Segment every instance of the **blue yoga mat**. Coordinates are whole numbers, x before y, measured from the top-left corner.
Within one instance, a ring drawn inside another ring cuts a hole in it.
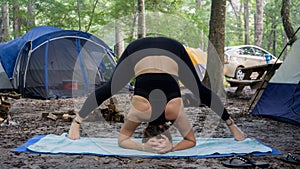
[[[60,154],[82,154],[102,156],[109,156],[132,157],[155,158],[180,158],[191,157],[200,158],[221,157],[232,156],[236,154],[246,154],[251,153],[256,156],[267,155],[281,154],[280,152],[269,146],[261,142],[254,138],[248,138],[243,141],[236,141],[232,138],[196,138],[197,143],[195,147],[189,149],[166,153],[168,154],[157,154],[134,150],[126,149],[119,147],[117,143],[117,138],[99,138],[83,137],[79,140],[71,140],[66,137],[66,133],[65,133],[61,135],[48,134],[50,135],[37,135],[30,139],[23,145],[13,150],[13,152],[26,152],[37,153]],[[183,139],[178,137],[173,138],[173,142],[177,142]],[[134,139],[137,141],[141,141],[141,139]]]

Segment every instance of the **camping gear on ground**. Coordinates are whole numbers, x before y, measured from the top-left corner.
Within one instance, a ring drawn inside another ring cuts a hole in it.
[[[0,122],[1,124],[4,120],[8,125],[11,119],[10,111],[9,111],[12,105],[11,104],[9,101],[6,100],[9,98],[16,99],[20,99],[21,95],[14,92],[9,92],[11,93],[0,93]]]
[[[9,79],[11,79],[13,88],[19,92],[23,97],[49,99],[50,98],[59,98],[79,96],[85,96],[95,88],[100,86],[108,80],[112,74],[116,64],[112,50],[101,40],[91,34],[85,32],[73,30],[63,30],[59,28],[48,26],[40,26],[32,29],[24,35],[14,40],[0,44],[0,59],[3,67]]]
[[[137,157],[150,158],[185,158],[189,157],[198,158],[206,158],[229,157],[233,156],[235,154],[240,154],[251,153],[255,156],[281,154],[281,153],[269,146],[268,146],[254,138],[248,138],[243,141],[235,141],[234,138],[196,138],[197,143],[195,147],[189,149],[171,152],[164,154],[157,154],[141,151],[121,148],[123,147],[118,146],[118,138],[88,137],[82,137],[78,140],[72,140],[67,137],[67,132],[60,135],[51,134],[45,135],[37,135],[30,139],[23,145],[13,150],[13,152],[47,153],[54,154],[81,154],[103,156]],[[182,137],[172,137],[173,142],[178,142],[182,140]],[[135,141],[141,142],[142,138],[135,138]]]
[[[300,44],[300,38],[295,42],[294,42],[286,58],[270,80],[263,92],[260,98],[257,102],[251,114],[256,115],[271,117],[277,120],[292,123],[300,126],[300,66],[299,62]]]

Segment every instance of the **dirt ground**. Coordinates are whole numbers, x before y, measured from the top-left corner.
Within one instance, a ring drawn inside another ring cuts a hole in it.
[[[48,112],[75,110],[79,108],[85,98],[77,98],[58,100],[37,100],[20,98],[7,100],[13,105],[11,109],[12,121],[9,125],[2,123],[0,127],[0,169],[7,169],[17,168],[28,169],[32,169],[55,168],[59,169],[70,168],[74,169],[77,168],[198,168],[217,169],[226,168],[220,163],[231,158],[219,158],[199,159],[195,158],[165,159],[131,158],[111,157],[100,157],[89,155],[57,155],[24,153],[14,153],[10,151],[23,144],[30,138],[37,134],[61,134],[69,131],[70,123],[61,119],[53,120],[41,117],[43,113]],[[250,89],[246,88],[240,96],[233,97],[232,93],[233,89],[229,87],[226,92],[228,96],[225,101],[225,105],[229,112],[240,128],[250,137],[256,138],[280,151],[283,155],[275,155],[256,157],[251,156],[254,160],[268,162],[270,163],[269,168],[276,169],[287,169],[300,168],[300,166],[289,164],[281,161],[279,158],[294,150],[300,150],[300,127],[294,125],[276,121],[271,119],[254,116],[247,113],[249,102],[254,92]],[[196,137],[232,137],[224,123],[209,109],[205,107],[197,108],[189,107],[185,109],[189,117],[195,131]],[[122,123],[93,122],[92,120],[87,120],[82,127],[82,135],[93,137],[117,137],[118,131]],[[119,103],[125,105],[125,109],[128,109],[129,99],[127,95],[121,94],[118,98]],[[133,137],[140,137],[142,129],[138,129]]]

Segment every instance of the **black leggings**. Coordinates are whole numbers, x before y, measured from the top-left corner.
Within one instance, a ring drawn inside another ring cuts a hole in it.
[[[91,112],[106,100],[115,94],[123,88],[134,76],[134,67],[138,61],[145,57],[150,56],[156,56],[160,55],[167,56],[177,62],[179,69],[179,79],[183,84],[186,88],[190,90],[198,100],[199,105],[204,104],[209,107],[215,112],[220,115],[223,120],[229,119],[229,115],[223,104],[218,96],[213,92],[209,89],[203,85],[198,77],[196,70],[192,62],[183,45],[175,40],[163,37],[150,37],[137,40],[128,45],[118,62],[113,74],[110,80],[104,85],[97,89],[92,93],[88,97],[79,112],[80,117],[84,118]]]

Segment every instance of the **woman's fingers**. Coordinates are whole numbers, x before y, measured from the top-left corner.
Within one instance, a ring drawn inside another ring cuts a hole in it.
[[[165,135],[161,135],[161,138],[157,139],[159,138],[154,137],[150,139],[149,139],[147,143],[152,150],[151,152],[156,153],[163,154],[169,152],[172,147],[172,143],[169,140]]]
[[[161,137],[166,140],[169,140],[168,137],[162,134],[161,133]]]

